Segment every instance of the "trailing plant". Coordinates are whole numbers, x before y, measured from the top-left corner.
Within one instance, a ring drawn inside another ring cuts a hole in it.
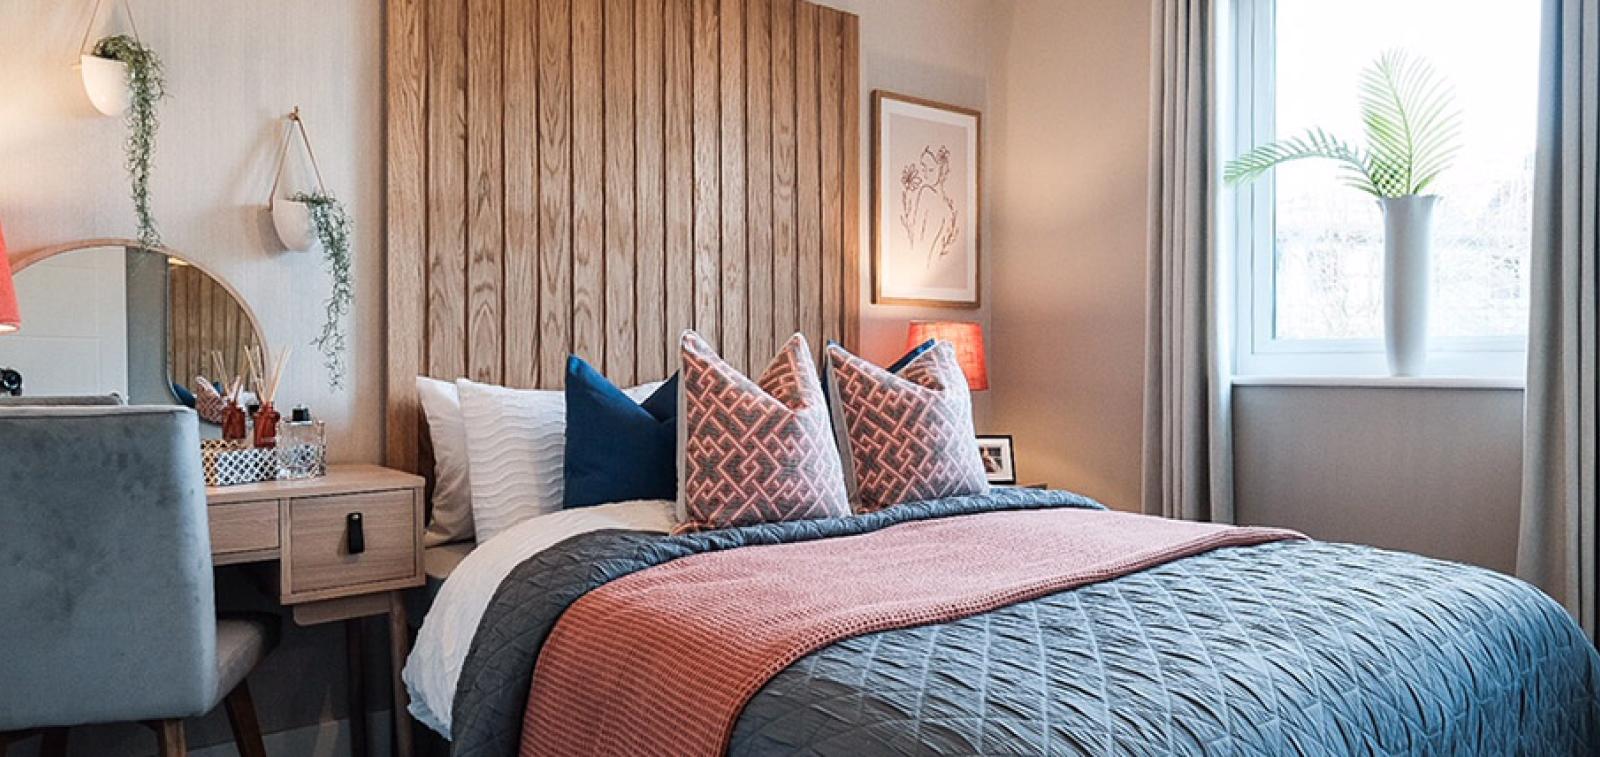
[[[312,225],[323,250],[324,259],[331,279],[331,294],[325,305],[325,320],[320,334],[312,343],[323,354],[331,388],[337,390],[342,387],[345,373],[346,335],[345,320],[353,301],[350,242],[351,221],[345,208],[337,198],[323,191],[294,193],[289,199],[308,206]]]
[[[93,56],[119,61],[126,65],[132,101],[126,119],[129,132],[126,143],[126,165],[131,181],[131,195],[138,223],[138,237],[141,245],[151,250],[161,246],[161,238],[152,212],[149,188],[155,138],[158,127],[157,104],[166,94],[163,67],[159,57],[149,48],[131,36],[117,35],[99,39],[92,51]]]
[[[1460,112],[1454,107],[1454,93],[1448,83],[1425,61],[1395,49],[1385,52],[1362,72],[1357,92],[1367,145],[1360,148],[1317,127],[1301,135],[1257,147],[1225,165],[1224,181],[1231,185],[1255,180],[1282,163],[1309,158],[1327,158],[1342,164],[1348,185],[1382,199],[1422,194],[1452,163],[1460,147]]]

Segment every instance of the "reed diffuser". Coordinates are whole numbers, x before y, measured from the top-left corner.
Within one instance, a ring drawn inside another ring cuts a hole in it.
[[[281,416],[274,408],[274,400],[282,379],[285,367],[292,351],[292,347],[284,350],[277,361],[270,376],[262,382],[264,360],[258,347],[246,352],[250,361],[260,406],[255,416],[254,433],[254,446],[258,448],[274,448],[277,443],[277,429]]]
[[[245,412],[239,401],[244,387],[244,377],[237,375],[226,388],[221,423],[223,440],[241,442],[247,438],[247,420]],[[227,374],[226,367],[220,350],[214,350],[211,354],[214,374],[220,382]]]

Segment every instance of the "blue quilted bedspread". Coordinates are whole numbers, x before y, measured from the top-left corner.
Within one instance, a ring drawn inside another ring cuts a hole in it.
[[[1361,754],[1575,755],[1600,753],[1600,656],[1560,606],[1526,583],[1490,571],[1371,548],[1312,542],[1285,542],[1213,552],[951,623],[882,632],[846,640],[804,657],[776,676],[750,701],[736,725],[729,752],[736,755]],[[628,573],[695,552],[857,533],[908,520],[1014,507],[1094,506],[1070,494],[1006,491],[994,495],[924,503],[871,516],[670,537],[611,531],[580,536],[532,559],[506,579],[479,630],[456,697],[453,754],[514,755],[536,651],[564,608],[586,591]]]

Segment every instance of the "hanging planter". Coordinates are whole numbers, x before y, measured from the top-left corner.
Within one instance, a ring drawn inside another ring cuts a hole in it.
[[[345,361],[346,343],[345,319],[353,302],[350,241],[351,221],[342,203],[327,190],[298,107],[289,114],[290,126],[280,150],[269,197],[269,210],[276,233],[288,251],[306,251],[319,242],[331,281],[330,295],[325,304],[325,320],[321,331],[313,343],[323,355],[331,389],[342,388],[346,367]],[[287,154],[296,133],[303,145],[317,181],[317,189],[312,192],[295,192],[286,197],[278,197]]]
[[[275,231],[286,251],[300,252],[309,250],[317,240],[316,231],[313,225],[311,206],[300,197],[305,196],[328,196],[310,141],[299,112],[299,107],[295,107],[288,117],[290,122],[278,155],[272,187],[269,194],[269,210]],[[287,197],[279,197],[288,152],[297,134],[313,168],[317,182],[317,191],[313,193],[292,193]]]
[[[96,110],[107,116],[117,116],[125,112],[132,103],[132,91],[129,85],[128,65],[121,61],[85,53],[80,56],[80,71],[86,93]]]
[[[91,15],[80,50],[80,71],[86,92],[95,108],[106,115],[126,114],[128,133],[126,144],[126,165],[130,178],[130,192],[138,222],[138,238],[143,248],[154,249],[162,243],[152,211],[149,190],[155,136],[158,128],[157,105],[166,95],[161,59],[140,41],[130,5],[125,0],[124,5],[133,34],[106,36],[88,48],[89,36],[101,8],[98,1]]]

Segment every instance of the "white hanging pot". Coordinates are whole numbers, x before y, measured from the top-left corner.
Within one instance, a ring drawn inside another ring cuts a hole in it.
[[[1439,199],[1437,195],[1408,195],[1395,198],[1382,198],[1378,202],[1384,215],[1385,235],[1384,284],[1384,322],[1386,357],[1391,374],[1395,376],[1417,376],[1422,374],[1427,360],[1431,282],[1431,251],[1433,232],[1433,212]]]
[[[108,116],[115,116],[124,113],[131,105],[132,93],[129,85],[127,65],[121,61],[83,53],[80,57],[80,70],[85,90],[93,106],[101,113]]]
[[[299,134],[316,176],[318,190],[325,193],[325,186],[297,105],[288,117],[289,124],[279,153],[272,186],[269,192],[269,208],[275,230],[286,251],[309,251],[313,245],[317,241],[310,208],[307,204],[279,196],[279,189],[282,184],[286,158],[295,135]]]
[[[315,241],[310,209],[305,203],[284,198],[273,198],[270,209],[274,228],[280,241],[287,251],[308,251]]]

